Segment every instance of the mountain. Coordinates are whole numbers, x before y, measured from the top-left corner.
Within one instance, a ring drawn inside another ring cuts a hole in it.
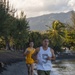
[[[52,22],[55,20],[58,20],[64,23],[68,23],[72,20],[70,19],[71,15],[71,11],[70,11],[66,13],[61,12],[63,13],[56,13],[48,14],[40,16],[35,17],[27,18],[28,22],[29,22],[30,30],[37,31],[44,31],[48,29],[46,26],[47,25],[51,27],[52,26]]]

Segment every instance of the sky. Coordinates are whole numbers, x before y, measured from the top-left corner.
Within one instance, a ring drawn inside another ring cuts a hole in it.
[[[10,3],[10,7],[14,6],[12,7],[16,9],[17,9],[18,13],[21,11],[25,11],[24,12],[27,18],[28,17],[33,17],[42,15],[51,13],[55,13],[66,12],[73,10],[75,10],[75,0],[9,0]]]

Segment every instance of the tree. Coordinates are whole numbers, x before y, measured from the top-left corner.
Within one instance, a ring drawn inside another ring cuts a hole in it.
[[[68,25],[66,28],[66,34],[65,41],[64,45],[68,47],[70,49],[72,46],[75,50],[75,12],[73,11],[72,10],[71,17],[72,25]]]
[[[7,20],[7,18],[9,17],[8,11],[10,10],[8,9],[8,1],[6,5],[6,0],[1,0],[1,2],[0,2],[0,37],[3,36],[5,39],[6,40],[6,48],[8,44],[7,42],[9,41],[7,40],[7,34],[8,34],[7,28],[9,29],[5,21]],[[6,28],[7,27],[7,28]]]
[[[71,28],[75,30],[75,11],[72,11],[71,14],[72,25]]]
[[[24,47],[24,45],[28,42],[29,28],[28,21],[27,23],[26,17],[22,11],[21,14],[20,18],[16,17],[14,17],[14,13],[16,12],[15,9],[10,9],[9,6],[9,1],[6,2],[6,0],[1,0],[0,5],[0,37],[4,37],[1,39],[5,41],[6,49],[6,50],[11,49],[10,44],[12,41],[12,45],[21,46],[19,47]]]
[[[42,35],[38,32],[30,32],[29,37],[30,42],[32,40],[34,42],[34,46],[35,48],[40,46],[41,44],[42,39]]]
[[[64,34],[65,27],[64,23],[60,23],[62,22],[56,20],[56,22],[55,20],[52,24],[52,28],[49,27],[48,33],[50,41],[51,41],[51,45],[54,49],[56,51],[60,51],[61,49],[61,47],[64,41],[64,37],[65,33]]]
[[[16,29],[14,33],[13,33],[10,35],[14,38],[16,47],[17,47],[21,48],[19,49],[24,48],[25,44],[28,42],[29,38],[28,35],[29,37],[29,28],[28,21],[26,19],[26,15],[25,17],[22,11],[20,16],[22,17],[16,19],[15,24],[15,29]],[[12,27],[12,29],[13,29],[13,28]]]

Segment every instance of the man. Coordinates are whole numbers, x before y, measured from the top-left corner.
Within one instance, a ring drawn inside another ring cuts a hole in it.
[[[37,67],[37,71],[38,75],[50,75],[50,72],[52,68],[52,65],[51,60],[55,60],[55,57],[54,50],[49,47],[48,48],[49,42],[49,40],[47,38],[43,40],[42,45],[42,46],[36,49],[32,56],[32,57],[36,62]]]

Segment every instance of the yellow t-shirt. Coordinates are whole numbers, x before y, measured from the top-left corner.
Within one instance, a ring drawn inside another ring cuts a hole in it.
[[[32,50],[29,46],[27,49],[27,51],[30,51],[30,53],[26,55],[26,63],[29,64],[33,64],[34,62],[34,61],[31,57],[35,50],[34,47]]]

